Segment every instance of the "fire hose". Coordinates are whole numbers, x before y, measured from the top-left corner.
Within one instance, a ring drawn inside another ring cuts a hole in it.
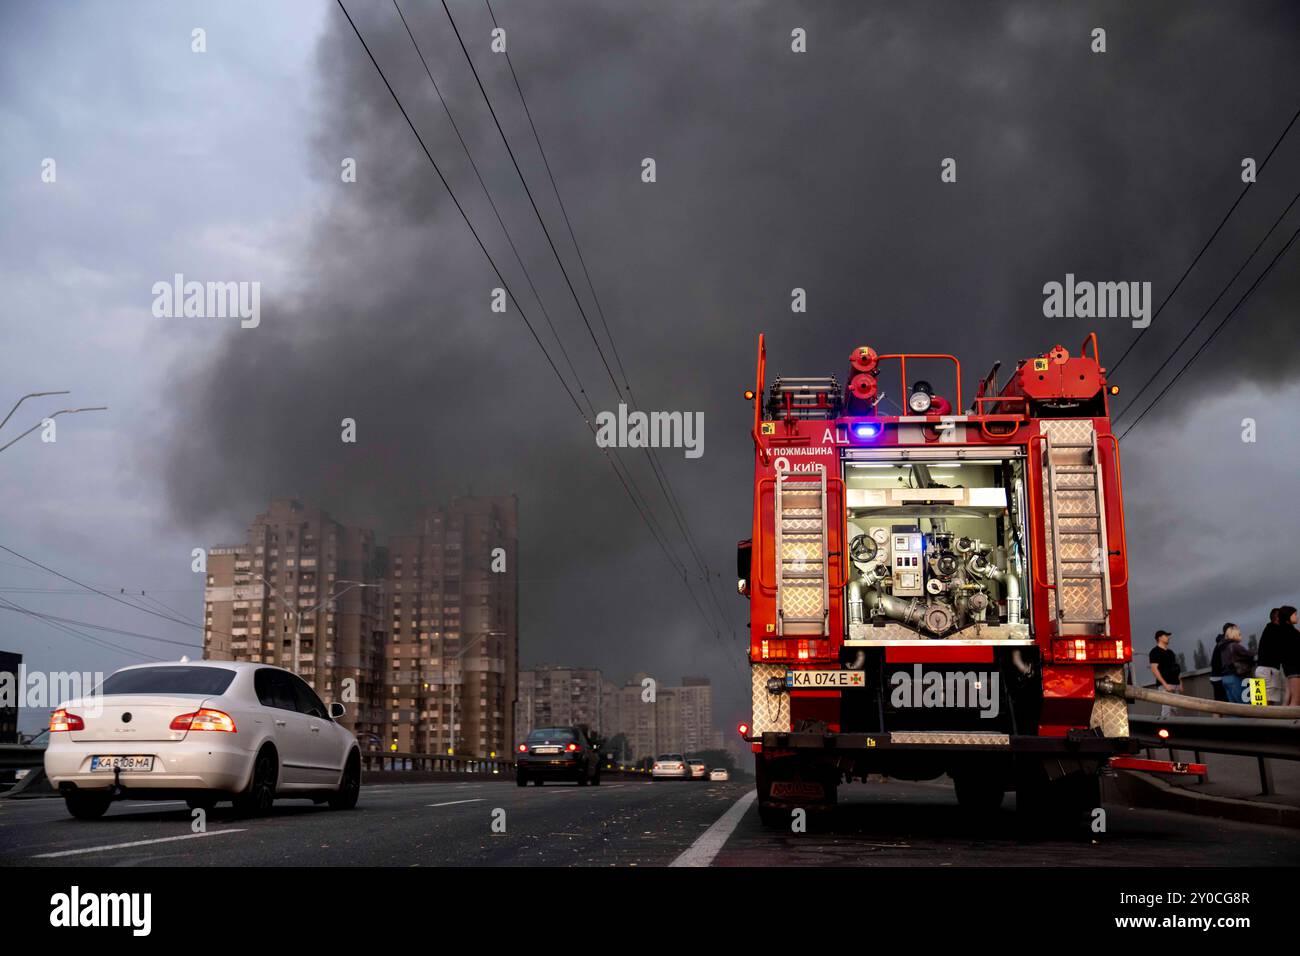
[[[1096,689],[1099,694],[1166,705],[1179,709],[1231,716],[1288,720],[1300,719],[1300,706],[1259,706],[1244,704],[1237,704],[1150,690],[1101,678],[1096,681]]]

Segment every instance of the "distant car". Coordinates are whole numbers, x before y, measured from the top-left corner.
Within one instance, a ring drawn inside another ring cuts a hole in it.
[[[539,787],[547,780],[571,780],[582,786],[600,784],[601,756],[597,748],[582,727],[543,728],[532,731],[524,742],[516,745],[516,785],[523,787],[531,781]]]
[[[341,702],[326,706],[307,683],[289,670],[250,662],[198,661],[130,666],[112,673],[93,696],[66,701],[51,715],[44,767],[51,786],[63,796],[69,813],[82,820],[101,817],[114,799],[184,799],[191,808],[209,809],[222,800],[231,800],[243,815],[268,811],[276,798],[299,797],[347,810],[357,805],[362,775],[357,738],[335,720],[346,712]]]
[[[690,772],[690,779],[695,780],[706,780],[708,773],[708,769],[706,764],[703,760],[691,758],[687,760],[688,767]]]
[[[713,768],[709,773],[708,779],[712,782],[724,782],[729,780],[729,773],[727,769],[723,768]]]
[[[652,766],[651,775],[653,780],[666,780],[670,779],[689,780],[691,771],[684,757],[680,754],[664,754],[657,757]]]

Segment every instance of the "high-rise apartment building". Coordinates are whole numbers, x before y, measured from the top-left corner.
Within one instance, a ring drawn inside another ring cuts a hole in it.
[[[613,695],[607,711],[612,717],[606,724],[607,739],[619,734],[626,738],[631,760],[637,761],[663,753],[692,753],[718,747],[720,735],[712,726],[712,689],[708,677],[684,677],[680,686],[673,687],[654,684],[652,696],[645,682],[647,675],[639,672]]]
[[[391,567],[389,638],[386,646],[384,683],[389,731],[384,745],[402,752],[492,754],[508,753],[514,740],[518,677],[517,498],[511,497],[460,497],[426,515],[419,533],[393,537],[389,544]]]
[[[522,741],[529,731],[536,728],[583,725],[602,736],[606,733],[604,721],[608,709],[605,704],[605,689],[608,684],[597,669],[544,665],[534,669],[520,671],[515,738]]]
[[[475,755],[506,752],[512,744],[518,651],[517,500],[513,497],[463,497],[425,514],[418,534],[394,536],[384,548],[370,531],[341,524],[319,509],[279,500],[253,521],[244,544],[213,548],[208,552],[205,598],[205,658],[264,661],[293,669],[296,635],[298,672],[328,701],[340,700],[349,708],[343,723],[355,731],[364,748],[423,753],[455,751]]]
[[[386,555],[375,543],[373,532],[342,524],[323,511],[292,500],[278,500],[251,522],[244,544],[211,548],[208,553],[204,640],[204,658],[259,661],[294,669],[327,701],[344,701],[349,712],[342,721],[363,740],[384,730],[376,676],[382,661],[384,639],[382,582]]]

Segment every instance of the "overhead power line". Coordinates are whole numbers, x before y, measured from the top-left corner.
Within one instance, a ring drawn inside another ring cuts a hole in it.
[[[165,659],[146,654],[136,649],[125,647],[90,635],[63,624],[50,619],[46,616],[23,607],[8,599],[0,597],[0,610],[8,610],[23,614],[40,621],[50,627],[84,642],[103,648],[115,650],[133,657],[142,657],[149,660],[160,661]]]
[[[1136,407],[1139,400],[1181,349],[1187,343],[1238,278],[1254,259],[1263,246],[1300,198],[1299,190],[1282,212],[1274,221],[1259,242],[1216,296],[1186,335],[1151,374],[1143,385],[1115,418],[1113,424],[1118,422],[1127,414]]]
[[[580,394],[586,399],[587,408],[593,418],[597,415],[590,396],[536,287],[513,238],[457,124],[439,85],[433,75],[423,51],[397,1],[392,0],[395,9],[465,154],[489,203],[535,299],[545,318]],[[614,458],[627,476],[627,480],[645,510],[649,521],[653,524],[652,533],[663,540],[666,548],[668,538],[643,492],[639,488],[622,458],[615,449]],[[669,559],[685,574],[685,565],[674,551]]]
[[[579,393],[586,398],[589,411],[594,417],[595,411],[590,398],[563,343],[528,269],[508,229],[493,197],[441,90],[432,73],[424,54],[396,0],[392,0],[393,4],[452,127],[466,157],[495,216],[530,289],[555,339],[567,366],[577,385]]]
[[[1139,425],[1142,420],[1200,356],[1219,333],[1254,292],[1280,259],[1290,248],[1300,234],[1299,227],[1272,259],[1224,318],[1182,367],[1139,416],[1119,437],[1120,442]]]
[[[38,562],[4,545],[0,545],[0,549],[38,568],[89,591],[93,592],[125,606],[177,624],[202,630],[202,626],[178,617],[156,611],[125,600],[117,596],[73,578]]]
[[[1156,318],[1178,290],[1222,229],[1246,195],[1252,184],[1247,183],[1243,188],[1224,216],[1152,316],[1152,320],[1132,341],[1116,363],[1107,370],[1108,377],[1113,377],[1114,373],[1154,323]],[[1300,116],[1300,108],[1298,108],[1269,151],[1265,158],[1256,169],[1256,175],[1260,174],[1292,127]]]
[[[113,627],[22,608],[7,599],[0,598],[0,600],[12,606],[8,607],[0,605],[0,610],[14,610],[47,621],[57,622],[61,624],[80,626],[124,636],[128,636],[177,646],[192,650],[202,650],[202,646],[191,643],[169,639]]]
[[[571,279],[538,207],[503,128],[448,6],[446,0],[442,0],[442,6],[491,115],[500,136],[506,148],[516,172],[524,188],[534,213],[542,229],[552,253],[555,257],[585,325],[617,394],[619,387],[585,311]]]
[[[595,425],[587,415],[527,316],[519,298],[515,295],[432,154],[406,108],[346,7],[343,0],[335,0],[394,102],[459,213],[507,294],[515,303],[521,318],[577,411],[592,434],[596,434]],[[601,449],[619,481],[642,519],[669,560],[683,572],[683,580],[694,603],[699,607],[699,603],[679,562],[674,559],[667,543],[658,533],[629,485],[630,475],[626,478],[619,471],[612,458],[605,449]],[[708,617],[701,606],[701,614]]]
[[[504,56],[540,157],[586,282],[587,287],[620,374],[631,406],[635,409],[639,407],[614,337],[609,325],[554,174],[510,53],[506,49]],[[657,483],[680,533],[697,566],[722,626],[732,630],[718,601],[712,574],[692,533],[671,481],[653,449],[644,448],[646,455]],[[497,117],[448,8],[447,14],[495,121]],[[616,397],[621,393],[591,325],[587,323],[588,330],[614,386]],[[496,126],[514,161],[516,157],[498,120]],[[587,317],[571,281],[569,286],[585,322]],[[489,0],[484,1],[495,28],[500,27]],[[568,282],[568,275],[553,242],[551,248]],[[533,207],[545,231],[545,226],[534,202]],[[523,175],[516,160],[515,167],[522,182]]]

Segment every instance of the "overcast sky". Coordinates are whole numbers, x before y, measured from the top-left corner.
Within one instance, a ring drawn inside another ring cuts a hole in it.
[[[686,673],[712,676],[722,728],[747,715],[746,606],[733,591],[734,542],[749,535],[752,454],[742,390],[752,382],[756,334],[767,331],[771,374],[843,376],[851,347],[958,353],[970,377],[1099,331],[1103,361],[1113,362],[1137,334],[1125,320],[1044,319],[1042,285],[1065,278],[1149,281],[1160,303],[1240,191],[1242,158],[1262,160],[1300,104],[1300,8],[1292,3],[895,3],[498,1],[493,5],[630,384],[643,408],[704,412],[704,457],[659,453],[716,585],[726,624],[715,637],[637,514],[523,323],[521,306],[567,378],[552,322],[595,409],[614,408],[617,397],[439,3],[402,6],[532,276],[551,323],[533,298],[389,0],[352,0],[348,8],[517,296],[503,315],[489,309],[496,278],[337,6],[323,2],[5,4],[0,12],[0,277],[5,293],[0,405],[31,391],[69,388],[74,394],[26,402],[0,444],[65,404],[110,406],[110,411],[60,417],[56,443],[31,435],[0,456],[0,544],[94,586],[202,619],[202,578],[190,571],[190,549],[237,541],[271,496],[296,496],[385,535],[410,527],[423,507],[464,492],[520,495],[523,661],[597,665],[615,680],[643,670],[671,683]],[[1271,605],[1297,602],[1300,385],[1294,353],[1300,250],[1293,247],[1220,337],[1123,444],[1136,648],[1163,626],[1187,654],[1229,619],[1256,633]],[[1114,378],[1131,397],[1180,340],[1300,188],[1300,128],[1293,128],[1210,250]],[[491,21],[482,0],[453,0],[453,13],[600,342],[610,350],[505,62],[489,49]],[[30,608],[199,646],[199,633],[93,595],[0,551],[0,596]],[[0,611],[0,648],[22,652],[31,668],[97,670],[182,652],[181,646],[92,631],[136,653],[91,644],[9,611]],[[153,316],[151,287],[173,277],[261,283],[261,322]],[[1293,209],[1196,336],[1198,343],[1300,223]],[[641,453],[622,453],[681,557],[688,553]],[[358,421],[356,445],[338,440],[342,417]],[[807,313],[790,312],[793,287],[807,289]],[[939,181],[943,158],[957,159],[957,182]],[[790,51],[792,29],[807,31],[807,53]],[[657,182],[641,182],[643,158],[656,160]],[[341,181],[343,159],[356,159],[357,182]],[[1091,52],[1095,27],[1106,29],[1106,53]],[[206,53],[191,52],[193,29],[206,31]],[[1242,442],[1244,418],[1255,419],[1258,441]],[[55,159],[56,182],[42,182],[43,160]]]

